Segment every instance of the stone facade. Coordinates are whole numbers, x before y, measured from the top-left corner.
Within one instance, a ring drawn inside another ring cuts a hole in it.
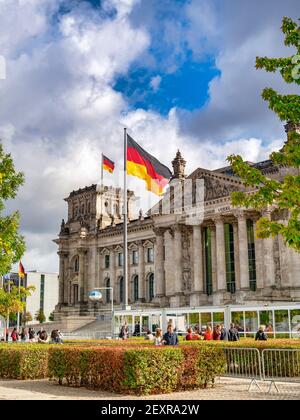
[[[171,307],[252,303],[282,302],[300,300],[300,255],[285,245],[281,237],[262,239],[256,238],[256,222],[260,216],[259,212],[232,207],[230,195],[233,191],[246,191],[240,179],[234,176],[230,167],[212,171],[200,168],[187,177],[184,173],[185,163],[179,151],[173,162],[174,179],[178,181],[177,188],[184,190],[187,179],[193,184],[200,179],[204,188],[204,201],[202,211],[190,220],[197,212],[193,206],[189,211],[178,212],[174,206],[176,199],[172,186],[166,196],[170,203],[170,211],[164,213],[162,200],[146,217],[133,218],[134,194],[130,191],[128,197],[129,221],[128,226],[129,304],[134,307]],[[56,314],[88,314],[110,304],[109,291],[103,291],[104,298],[102,304],[93,304],[88,301],[88,294],[95,288],[113,287],[115,304],[121,306],[124,292],[122,261],[123,256],[122,196],[122,190],[108,187],[99,188],[94,185],[71,193],[66,200],[68,204],[68,220],[62,223],[59,238],[55,241],[59,247],[60,271],[59,303],[56,309]],[[254,165],[269,177],[281,180],[289,168],[273,166],[270,160]],[[286,215],[278,213],[273,207],[264,211],[265,215],[276,220],[286,220]]]

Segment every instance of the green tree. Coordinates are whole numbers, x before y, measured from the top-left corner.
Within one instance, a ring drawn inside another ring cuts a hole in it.
[[[48,320],[51,322],[53,322],[55,320],[54,313],[53,311],[49,316]]]
[[[14,165],[11,155],[4,152],[3,147],[0,142],[0,251],[0,275],[4,275],[10,271],[12,265],[20,260],[25,251],[25,244],[24,239],[18,232],[20,220],[19,212],[15,212],[10,215],[3,216],[3,212],[5,209],[5,201],[15,198],[19,188],[24,182],[24,177],[23,173],[17,172]]]
[[[31,313],[30,312],[26,312],[23,316],[23,318],[22,319],[25,325],[28,323],[33,321],[33,317]]]
[[[44,323],[46,321],[46,317],[43,310],[41,309],[37,311],[35,318],[40,324]]]
[[[5,318],[9,316],[18,312],[22,313],[25,309],[26,303],[25,301],[27,297],[31,295],[31,293],[34,289],[33,286],[25,288],[26,287],[20,287],[20,293],[18,287],[12,285],[9,292],[4,289],[6,288],[0,288],[0,316],[5,317]]]
[[[269,107],[278,115],[280,119],[287,122],[286,126],[288,139],[280,151],[272,153],[270,158],[276,166],[286,166],[290,168],[290,174],[285,176],[282,182],[264,176],[261,171],[251,166],[238,155],[229,155],[228,160],[232,166],[234,173],[242,179],[245,185],[253,193],[236,192],[232,194],[232,203],[236,206],[252,207],[260,211],[273,205],[279,212],[287,214],[287,223],[273,220],[269,217],[261,217],[258,223],[258,237],[265,238],[281,234],[289,246],[300,252],[300,123],[300,96],[294,94],[282,95],[271,88],[265,88],[262,93],[263,99],[269,103]],[[282,31],[285,36],[285,45],[296,49],[295,55],[285,58],[256,57],[256,69],[264,69],[268,72],[275,72],[279,70],[284,80],[289,84],[294,83],[300,85],[300,32],[300,26],[290,19],[285,17],[282,24]]]

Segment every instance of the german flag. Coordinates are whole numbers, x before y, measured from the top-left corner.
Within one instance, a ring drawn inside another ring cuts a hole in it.
[[[108,158],[106,156],[102,155],[102,163],[103,169],[104,169],[109,172],[112,173],[114,172],[115,164],[115,163]]]
[[[25,276],[25,270],[23,265],[21,261],[19,263],[19,274],[18,272],[19,278],[24,278]]]
[[[135,176],[145,181],[147,190],[152,192],[158,195],[162,195],[166,186],[169,182],[172,175],[171,171],[167,167],[162,164],[154,157],[147,152],[138,144],[127,134],[127,174]]]

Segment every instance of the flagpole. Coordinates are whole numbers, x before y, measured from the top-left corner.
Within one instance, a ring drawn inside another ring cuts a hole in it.
[[[124,300],[124,309],[126,310],[128,306],[128,249],[127,245],[128,241],[127,222],[128,217],[127,198],[127,130],[128,129],[124,128],[124,202],[123,206],[124,210],[123,212],[124,214],[123,223],[124,227],[123,258],[123,268]]]
[[[20,311],[18,311],[17,316],[17,331],[19,334],[20,322]],[[20,299],[20,294],[21,278],[19,274],[18,279],[18,293]]]
[[[103,188],[103,180],[104,176],[103,163],[103,152],[101,155],[101,191]]]

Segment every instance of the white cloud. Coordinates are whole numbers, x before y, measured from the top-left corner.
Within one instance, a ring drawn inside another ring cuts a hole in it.
[[[152,77],[150,81],[150,86],[154,92],[157,92],[159,90],[161,82],[162,82],[162,77],[159,75]]]

